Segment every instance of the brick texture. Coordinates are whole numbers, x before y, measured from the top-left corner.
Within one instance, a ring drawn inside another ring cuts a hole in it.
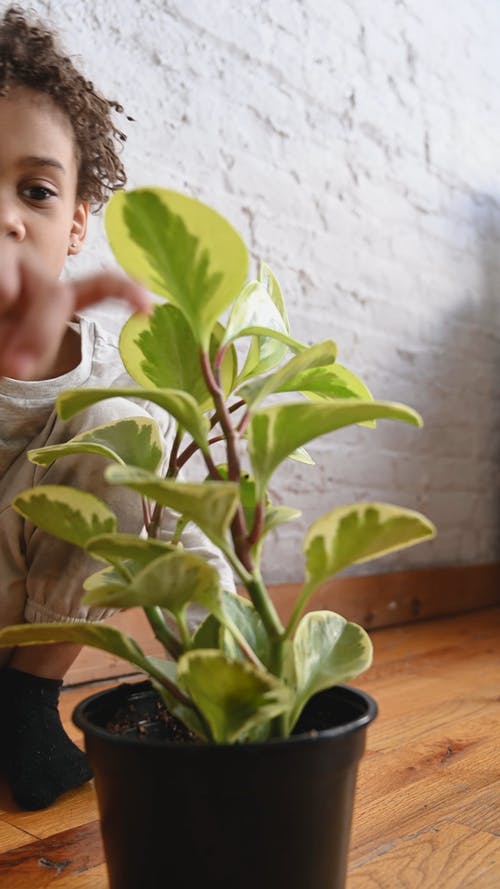
[[[311,446],[318,468],[289,464],[277,474],[273,485],[274,501],[302,507],[303,523],[285,527],[266,552],[267,573],[271,581],[298,580],[302,573],[301,539],[307,522],[338,504],[372,497],[424,510],[439,526],[436,541],[361,568],[365,571],[498,560],[499,556],[500,345],[500,128],[500,5],[497,0],[381,0],[216,0],[95,0],[71,5],[33,0],[31,5],[60,28],[65,44],[104,92],[121,100],[136,123],[127,123],[128,141],[125,154],[131,185],[162,184],[197,195],[228,216],[244,235],[255,259],[265,258],[278,275],[289,303],[293,334],[307,342],[330,336],[339,343],[339,359],[361,375],[377,397],[407,402],[424,414],[424,430],[381,421],[377,429],[349,428]],[[70,273],[110,262],[99,221],[95,223],[87,252]]]

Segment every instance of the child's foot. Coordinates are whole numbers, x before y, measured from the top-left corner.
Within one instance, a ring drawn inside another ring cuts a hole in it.
[[[0,700],[3,717],[2,722],[2,744],[1,757],[16,803],[24,810],[35,810],[47,807],[61,794],[79,786],[91,779],[92,773],[84,755],[64,731],[58,712],[58,702],[62,681],[42,678],[7,667],[0,674]]]

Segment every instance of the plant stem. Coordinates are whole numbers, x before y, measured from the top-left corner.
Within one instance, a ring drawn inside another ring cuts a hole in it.
[[[252,547],[259,541],[262,536],[264,525],[264,503],[262,499],[256,504],[254,521],[252,529],[248,537],[248,542]]]
[[[170,543],[173,545],[178,545],[181,541],[182,534],[185,528],[189,521],[185,516],[180,516],[177,521],[173,537],[171,538]]]
[[[228,408],[228,413],[232,413],[244,406],[245,406],[246,402],[242,399],[240,399],[240,400],[234,403],[230,406]]]
[[[168,468],[165,477],[167,479],[175,479],[178,474],[179,469],[178,458],[178,453],[183,435],[180,426],[178,426],[170,455]],[[156,503],[152,514],[146,528],[149,537],[156,538],[162,515],[163,508],[160,504]]]
[[[213,400],[217,417],[222,429],[226,441],[228,472],[228,480],[240,483],[241,473],[240,461],[238,453],[238,437],[232,424],[230,415],[219,380],[215,376],[210,365],[209,355],[202,351],[199,356],[205,381]],[[247,530],[243,510],[240,504],[231,524],[231,531],[236,555],[250,575],[253,571],[253,562],[247,538]]]
[[[251,418],[251,414],[250,410],[246,410],[237,427],[238,435],[242,436],[245,432]]]
[[[203,454],[204,459],[211,478],[215,480],[221,480],[221,476],[210,454],[204,453]]]
[[[183,646],[185,651],[186,651],[192,648],[192,641],[187,622],[185,613],[179,612],[181,613],[175,614],[175,616],[180,630]]]
[[[254,568],[254,564],[251,556],[250,549],[247,539],[247,531],[242,507],[240,504],[231,523],[231,533],[236,554],[247,571],[252,575]]]
[[[169,460],[169,464],[166,475],[166,478],[175,478],[178,473],[178,453],[182,438],[180,427],[178,425]]]
[[[283,738],[288,737],[289,733],[287,721],[287,713],[284,713],[272,720],[271,727],[271,737],[276,738]]]
[[[171,656],[177,660],[183,652],[183,647],[179,641],[167,626],[164,616],[159,606],[144,607],[144,611],[156,637]]]
[[[216,415],[223,431],[227,446],[228,466],[228,476],[230,480],[239,482],[240,478],[240,463],[237,448],[237,437],[231,422],[230,416],[219,381],[215,376],[210,365],[209,357],[207,353],[201,352],[200,359],[204,378],[213,400],[216,411]]]
[[[163,510],[163,505],[156,503],[153,511],[149,525],[147,529],[148,537],[152,538],[156,538],[160,524]]]
[[[168,690],[171,695],[183,705],[195,711],[199,716],[197,709],[191,700],[187,696],[183,694],[175,684],[170,681],[158,670],[154,672],[149,671],[156,681],[166,689]]]
[[[273,643],[281,642],[284,635],[284,628],[279,617],[271,598],[258,572],[254,572],[253,576],[249,582],[245,584],[247,590],[254,606],[258,612],[262,620],[270,638]]]
[[[243,585],[248,589],[248,584],[252,583],[252,575],[246,568],[239,559],[228,542],[223,539],[218,539],[213,541],[216,544],[223,554],[240,579]]]
[[[273,640],[272,649],[272,670],[275,676],[283,677],[284,667],[284,640],[283,635],[278,639]]]
[[[149,503],[146,497],[141,498],[142,502],[143,516],[145,529],[148,531],[151,520],[151,516],[149,507]]]
[[[179,469],[199,450],[199,446],[196,442],[192,441],[180,454],[177,459],[177,465]]]
[[[229,631],[233,636],[243,654],[250,663],[258,669],[266,673],[266,668],[256,654],[236,625],[233,623],[228,626]]]
[[[198,444],[192,441],[178,457],[177,462],[177,468],[181,469],[185,464],[200,448]],[[224,440],[224,436],[218,436],[208,440],[208,444],[210,445],[218,442]],[[202,453],[208,468],[210,462],[212,466],[214,465],[209,454],[205,452]],[[217,473],[217,477],[220,478],[220,477]]]
[[[250,576],[246,580],[242,578],[251,599],[263,622],[270,639],[274,641],[281,639],[284,633],[284,629],[272,601],[259,573],[254,567],[243,509],[240,504],[231,524],[231,531],[235,554],[238,560]],[[208,354],[202,351],[200,355],[201,366],[205,381],[213,400],[217,417],[226,440],[228,472],[228,480],[241,483],[241,469],[238,448],[239,435],[232,424],[230,415],[218,377],[220,362],[216,365],[214,374],[211,367]],[[234,556],[231,561],[234,565]]]
[[[273,642],[272,651],[272,672],[281,679],[283,679],[284,669],[285,641],[283,637]],[[284,713],[276,717],[271,722],[271,737],[276,738],[282,738],[288,735],[286,718],[288,714]]]
[[[285,639],[288,639],[292,637],[300,620],[305,607],[317,584],[311,582],[304,585],[295,604],[285,632]]]
[[[222,364],[228,348],[230,347],[228,343],[217,350],[214,360],[214,369],[218,377],[219,376]]]

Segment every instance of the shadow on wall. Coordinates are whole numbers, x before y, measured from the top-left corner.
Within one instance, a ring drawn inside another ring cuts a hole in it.
[[[442,565],[500,561],[500,210],[500,200],[488,195],[474,193],[466,201],[467,224],[460,227],[464,242],[456,244],[450,255],[450,279],[456,283],[458,298],[452,311],[447,314],[436,305],[438,321],[425,339],[430,343],[430,353],[421,363],[423,386],[416,379],[414,396],[404,392],[404,398],[424,415],[425,428],[412,441],[403,468],[405,492],[416,494],[415,506],[427,514],[437,525],[438,535],[435,541],[411,551],[403,558],[386,559],[384,568],[405,567],[429,564]],[[466,264],[460,261],[463,250],[470,256]],[[432,283],[428,292],[428,302],[432,302]],[[468,276],[467,280],[461,277],[463,268]]]
[[[471,459],[476,468],[477,478],[481,485],[482,523],[489,546],[487,554],[491,560],[500,560],[500,196],[476,195],[476,229],[478,236],[478,254],[480,258],[481,280],[479,286],[477,313],[481,333],[476,339],[480,364],[478,368],[478,379],[481,383],[481,396],[474,407],[479,431]],[[471,400],[474,400],[474,377],[470,380]],[[479,540],[477,549],[481,554],[481,545]],[[480,527],[477,533],[482,536]]]
[[[425,420],[422,431],[399,423],[380,423],[375,431],[357,428],[343,431],[324,445],[335,452],[328,475],[322,479],[324,489],[331,489],[336,503],[368,499],[383,500],[421,510],[437,525],[437,539],[375,562],[350,568],[349,575],[435,566],[500,561],[500,199],[482,193],[461,194],[454,207],[447,207],[446,216],[423,217],[422,270],[412,298],[421,303],[408,321],[400,320],[400,341],[386,340],[385,330],[374,330],[371,360],[366,340],[359,345],[361,355],[368,351],[368,366],[375,370],[360,373],[377,397],[404,402],[418,410]],[[386,354],[379,361],[375,352],[385,346]],[[315,505],[312,501],[307,520],[312,522]]]

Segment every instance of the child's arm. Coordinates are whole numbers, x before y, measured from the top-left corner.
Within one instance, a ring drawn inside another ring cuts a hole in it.
[[[36,254],[23,251],[21,258],[19,245],[6,239],[0,246],[0,375],[21,379],[41,379],[54,360],[66,330],[66,324],[75,312],[112,296],[126,300],[134,309],[149,312],[151,302],[140,286],[118,274],[111,272],[105,272],[77,281],[60,282],[51,280],[44,274],[41,263]]]

